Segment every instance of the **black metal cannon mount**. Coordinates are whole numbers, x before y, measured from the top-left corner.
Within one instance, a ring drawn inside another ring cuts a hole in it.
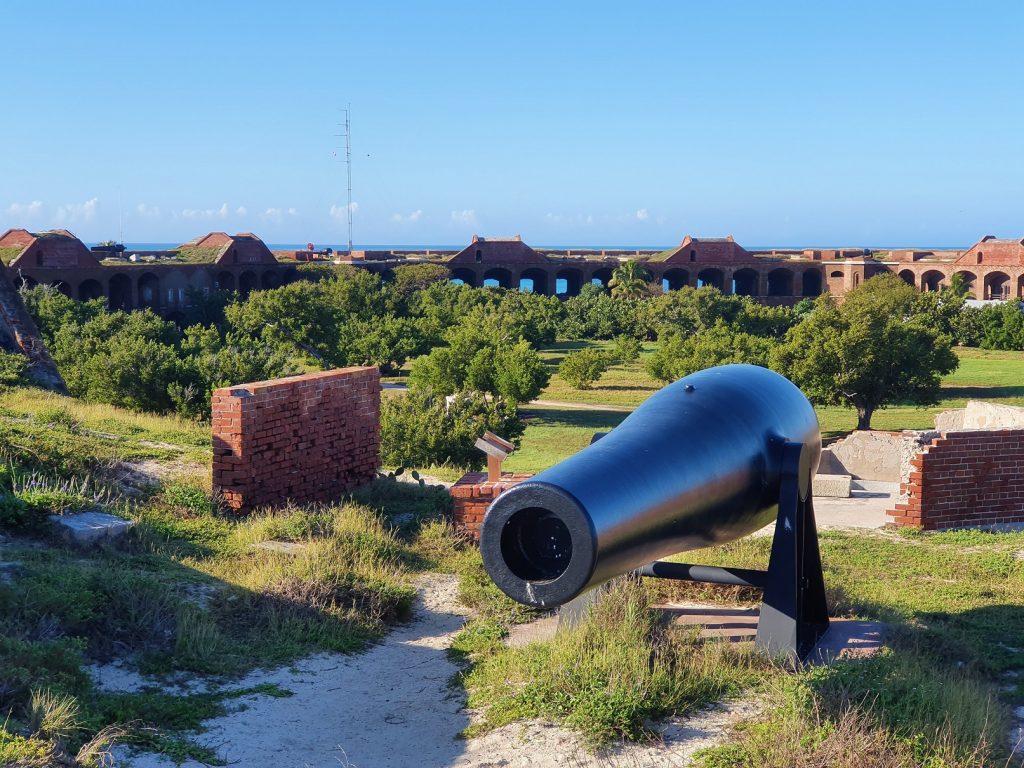
[[[757,366],[729,365],[700,371],[660,390],[611,431],[575,455],[507,491],[491,505],[482,525],[480,543],[485,568],[500,590],[525,605],[558,607],[615,577],[635,571],[645,576],[755,587],[764,591],[755,645],[771,654],[806,656],[829,625],[810,486],[821,452],[820,430],[813,408],[796,386],[778,374]],[[662,562],[664,556],[732,541],[761,529],[774,520],[776,524],[768,568],[764,571]]]

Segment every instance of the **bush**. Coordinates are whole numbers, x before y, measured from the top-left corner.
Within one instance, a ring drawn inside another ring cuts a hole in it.
[[[10,353],[0,350],[0,390],[20,384],[24,383],[24,378],[28,365],[28,361],[22,354]]]
[[[641,342],[634,337],[625,334],[621,334],[615,337],[612,354],[617,361],[622,364],[633,362],[639,358],[641,352],[642,346]]]
[[[609,367],[609,359],[606,354],[590,349],[583,349],[568,353],[559,366],[559,373],[564,380],[577,390],[590,389],[593,385]]]
[[[743,363],[767,366],[771,351],[776,345],[773,340],[734,330],[720,321],[711,328],[692,335],[686,335],[677,331],[667,335],[662,339],[656,352],[646,362],[646,370],[653,378],[666,382],[671,382],[702,369],[729,363]]]
[[[428,466],[434,464],[449,464],[462,467],[481,468],[485,460],[484,454],[473,446],[475,442],[486,431],[491,431],[517,444],[524,430],[514,405],[500,400],[489,401],[480,393],[459,392],[449,398],[439,397],[413,390],[406,394],[384,399],[381,411],[381,456],[384,464],[394,466]]]

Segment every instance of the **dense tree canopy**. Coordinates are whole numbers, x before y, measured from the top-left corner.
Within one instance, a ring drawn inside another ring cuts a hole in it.
[[[880,276],[867,281],[848,295],[838,307],[827,295],[819,298],[814,311],[788,332],[785,342],[772,354],[773,367],[789,377],[816,403],[854,406],[858,415],[858,429],[869,429],[873,412],[888,404],[904,402],[924,405],[937,403],[941,376],[957,368],[958,360],[952,350],[950,337],[936,328],[934,318],[923,312],[916,291],[895,276]]]

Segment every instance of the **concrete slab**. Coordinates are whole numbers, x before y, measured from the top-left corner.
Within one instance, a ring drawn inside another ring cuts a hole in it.
[[[753,642],[756,638],[760,606],[726,606],[697,603],[672,603],[655,606],[663,615],[668,625],[683,629],[697,629],[702,639],[736,642]],[[869,656],[884,646],[886,627],[883,623],[832,617],[828,630],[805,661],[814,664],[826,664],[838,659]],[[559,628],[559,616],[555,614],[512,628],[505,642],[508,647],[523,647],[530,643],[550,640]]]
[[[63,515],[49,515],[49,521],[58,535],[72,543],[85,546],[105,541],[116,540],[134,525],[134,521],[97,511],[86,511],[78,513]]]
[[[814,477],[812,485],[813,494],[815,498],[849,498],[851,494],[852,477],[850,475],[836,474],[819,474]]]
[[[753,642],[756,637],[757,626],[759,618],[759,607],[741,607],[713,606],[695,603],[658,605],[671,625],[682,628],[700,627],[699,634],[701,638],[723,640],[730,642]],[[810,663],[829,663],[837,659],[868,656],[883,648],[886,629],[886,625],[876,622],[861,621],[845,618],[831,618],[829,629],[805,660]]]
[[[899,484],[880,481],[851,480],[851,496],[847,498],[828,498],[815,496],[813,503],[816,521],[818,529],[878,529],[883,527],[889,522],[885,512],[895,505],[899,490]],[[774,531],[774,523],[757,532],[752,536],[771,536]]]

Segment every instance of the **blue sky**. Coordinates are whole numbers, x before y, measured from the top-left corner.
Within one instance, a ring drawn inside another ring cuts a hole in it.
[[[344,242],[344,165],[335,159],[342,105],[353,110],[355,241],[364,244],[455,244],[477,234],[521,234],[530,244],[662,245],[678,242],[686,232],[713,237],[730,233],[747,245],[967,245],[983,234],[1024,237],[1024,3],[466,2],[63,2],[2,0],[0,26],[5,30],[0,86],[8,110],[0,128],[0,228],[67,226],[86,240],[117,238],[119,203],[128,242],[184,240],[207,230],[254,231],[269,242]]]

